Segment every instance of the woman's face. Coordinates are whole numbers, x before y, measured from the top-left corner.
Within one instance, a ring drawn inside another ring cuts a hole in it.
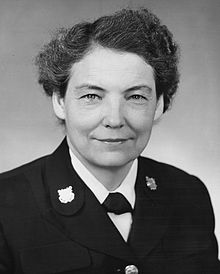
[[[153,71],[152,67],[144,62],[138,55],[130,53],[122,53],[105,48],[97,47],[84,57],[80,62],[76,63],[72,66],[71,73],[65,97],[60,99],[55,93],[53,96],[53,103],[55,112],[58,117],[65,120],[66,130],[69,143],[71,149],[75,154],[86,166],[111,167],[117,167],[124,166],[139,156],[147,144],[150,136],[157,102],[156,98],[155,83]]]

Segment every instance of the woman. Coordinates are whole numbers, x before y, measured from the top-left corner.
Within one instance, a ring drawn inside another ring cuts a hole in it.
[[[0,242],[0,273],[158,273],[190,273],[194,274],[209,273],[219,273],[220,268],[217,256],[217,245],[214,233],[214,216],[209,196],[205,187],[199,179],[171,166],[154,161],[140,156],[149,140],[153,124],[168,108],[177,89],[179,78],[177,66],[178,62],[178,47],[166,26],[160,24],[160,20],[146,9],[133,10],[124,9],[112,15],[103,17],[91,23],[86,22],[78,24],[69,29],[61,29],[37,56],[36,63],[39,68],[39,82],[43,87],[47,95],[51,96],[54,112],[65,127],[66,137],[54,153],[1,175],[0,208],[1,233]]]

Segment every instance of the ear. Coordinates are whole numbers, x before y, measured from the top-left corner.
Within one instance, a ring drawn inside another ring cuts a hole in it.
[[[164,111],[164,99],[163,95],[161,95],[158,100],[157,103],[157,104],[154,117],[154,121],[158,120],[162,115]]]
[[[52,97],[52,99],[53,109],[57,117],[62,120],[65,120],[65,111],[64,98],[61,98],[59,94],[55,92],[53,92]]]

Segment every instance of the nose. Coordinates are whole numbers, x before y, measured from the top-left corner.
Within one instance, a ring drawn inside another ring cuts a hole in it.
[[[103,120],[103,125],[107,128],[121,128],[124,126],[125,122],[123,111],[123,106],[121,102],[115,98],[112,98],[112,100],[108,101],[105,106],[103,112],[104,115]]]

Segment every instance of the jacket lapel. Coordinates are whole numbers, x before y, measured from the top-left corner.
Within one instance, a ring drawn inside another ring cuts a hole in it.
[[[136,201],[134,213],[133,218],[133,222],[128,242],[132,248],[139,259],[143,258],[145,256],[156,246],[163,236],[166,231],[170,219],[171,209],[171,196],[170,189],[165,187],[163,183],[162,173],[160,173],[159,168],[155,170],[155,166],[153,165],[153,161],[140,157],[138,165],[138,174],[136,184]],[[150,177],[155,179],[157,186],[157,190],[151,190],[146,184],[146,176]]]
[[[123,259],[131,262],[135,262],[135,257],[128,245],[127,245],[94,195],[81,180],[72,167],[66,140],[64,140],[60,147],[49,157],[46,163],[45,174],[45,179],[47,191],[51,203],[47,211],[44,216],[49,222],[56,226],[58,226],[61,231],[73,240],[89,248],[105,254]],[[62,203],[59,199],[58,190],[68,188],[66,187],[72,186],[72,191],[75,195],[73,201],[66,203]]]

